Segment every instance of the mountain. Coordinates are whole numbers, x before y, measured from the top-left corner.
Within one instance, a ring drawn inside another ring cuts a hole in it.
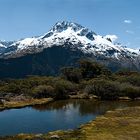
[[[118,58],[125,57],[129,57],[134,58],[140,54],[140,51],[128,48],[116,43],[114,43],[114,40],[115,36],[108,35],[103,37],[103,36],[98,35],[94,32],[76,23],[69,22],[63,21],[64,22],[59,22],[55,24],[51,30],[44,35],[42,36],[37,37],[27,38],[17,41],[16,41],[12,44],[8,45],[8,46],[4,53],[0,51],[0,54],[1,58],[8,58],[22,56],[32,53],[37,53],[41,51],[46,48],[52,47],[54,45],[58,45],[56,46],[63,45],[69,43],[73,45],[73,49],[75,49],[75,45],[79,45],[78,49],[85,53],[97,55],[98,54],[103,55],[110,58],[110,57],[120,59]]]
[[[0,41],[0,55],[5,54],[7,54],[5,53],[10,51],[12,50],[9,50],[11,45],[15,42],[13,41]]]
[[[135,70],[140,70],[140,51],[135,49],[131,49],[126,47],[115,41],[117,37],[114,35],[109,35],[103,36],[99,35],[92,31],[76,23],[64,21],[55,24],[50,31],[45,34],[41,36],[23,39],[18,41],[10,42],[0,42],[0,77],[23,77],[27,75],[35,74],[44,75],[54,75],[59,73],[59,69],[64,66],[75,65],[77,60],[81,58],[89,58],[100,62],[106,65],[111,69],[115,71],[121,68],[127,68]]]

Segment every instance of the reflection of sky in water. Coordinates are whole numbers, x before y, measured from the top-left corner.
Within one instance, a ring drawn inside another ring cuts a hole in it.
[[[73,100],[71,101],[61,101],[55,102],[45,106],[37,106],[33,108],[29,107],[24,108],[20,109],[15,109],[7,110],[0,112],[0,135],[7,135],[21,133],[47,133],[45,132],[61,129],[72,129],[77,127],[84,123],[96,118],[99,114],[103,114],[105,111],[126,106],[134,106],[139,104],[140,106],[139,102],[131,102],[130,105],[126,102],[99,102],[84,100]]]

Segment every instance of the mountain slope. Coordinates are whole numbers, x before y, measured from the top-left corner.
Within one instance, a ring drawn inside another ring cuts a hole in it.
[[[81,58],[89,58],[100,62],[106,65],[111,69],[115,71],[121,68],[127,68],[135,70],[140,70],[140,51],[138,50],[132,49],[125,47],[121,44],[115,43],[116,36],[114,35],[101,36],[90,30],[76,23],[68,22],[62,21],[64,22],[59,22],[54,25],[51,30],[42,36],[37,37],[27,38],[18,41],[7,43],[0,43],[0,78],[9,77],[23,77],[27,75],[31,75],[35,74],[40,75],[54,75],[58,74],[61,67],[72,65],[76,65],[76,61]]]
[[[42,36],[29,38],[26,38],[22,40],[15,42],[8,47],[9,51],[1,55],[1,58],[3,56],[7,56],[11,57],[15,55],[20,55],[21,56],[31,53],[36,53],[43,50],[45,48],[51,47],[54,45],[58,45],[56,46],[63,45],[66,43],[71,43],[73,46],[78,44],[80,46],[77,48],[85,53],[99,54],[104,55],[107,57],[111,57],[119,59],[120,56],[124,57],[128,56],[133,58],[140,54],[140,51],[138,50],[131,49],[124,47],[123,46],[119,44],[115,44],[113,38],[110,38],[113,36],[105,36],[105,37],[98,35],[92,31],[78,24],[70,22],[68,22],[62,21],[64,22],[59,22],[54,25],[53,27],[49,32]],[[11,49],[11,50],[9,49],[10,47]]]

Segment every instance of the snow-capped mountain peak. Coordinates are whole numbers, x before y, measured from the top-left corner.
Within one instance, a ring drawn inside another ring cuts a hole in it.
[[[5,44],[4,46],[4,41],[0,41],[0,47],[2,47],[6,48]]]
[[[68,29],[69,28],[70,28],[76,32],[84,28],[84,27],[79,24],[71,22],[65,21],[61,21],[63,22],[57,22],[53,27],[51,30],[55,32],[61,32]]]
[[[137,50],[126,48],[121,45],[116,43],[117,36],[115,35],[108,35],[104,36],[98,35],[94,32],[76,23],[64,21],[60,22],[58,22],[46,33],[43,36],[28,38],[23,39],[15,42],[9,46],[8,45],[8,52],[6,48],[5,53],[0,51],[1,56],[16,54],[24,55],[30,53],[36,53],[43,50],[44,49],[56,45],[58,46],[68,44],[70,43],[72,47],[78,49],[84,53],[88,54],[87,53],[95,55],[102,55],[106,57],[119,59],[122,57],[130,57],[134,59],[136,57],[140,55],[140,54],[139,50]],[[10,46],[11,49],[9,49]]]
[[[53,36],[53,35],[56,36],[59,34],[61,36],[62,34],[66,36],[69,36],[70,34],[73,35],[75,34],[79,36],[85,36],[90,39],[93,40],[93,38],[94,40],[93,35],[97,35],[95,33],[91,31],[87,28],[84,27],[79,24],[71,22],[64,21],[60,22],[57,22],[52,28],[52,29],[43,36],[39,37],[43,39]]]

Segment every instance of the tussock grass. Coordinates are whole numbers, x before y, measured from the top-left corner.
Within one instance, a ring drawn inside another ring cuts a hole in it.
[[[31,98],[33,99],[29,99],[22,101],[12,101],[6,102],[2,105],[0,106],[0,110],[8,109],[13,108],[19,108],[23,107],[36,105],[48,103],[54,100],[51,98],[45,98],[39,99],[35,99]]]

